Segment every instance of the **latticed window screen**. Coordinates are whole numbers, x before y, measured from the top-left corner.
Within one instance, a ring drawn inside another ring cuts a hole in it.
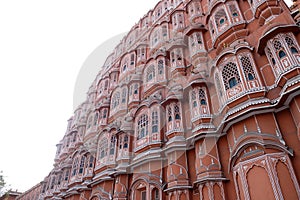
[[[107,154],[108,141],[107,138],[102,138],[104,139],[100,140],[99,147],[99,157],[100,159],[104,158]]]
[[[158,63],[158,74],[163,74],[164,70],[164,61],[163,60],[159,60]]]
[[[237,7],[233,4],[231,4],[230,6],[229,4],[229,9],[231,13],[231,14],[233,17],[237,17],[238,15],[238,11]]]
[[[212,35],[213,34],[215,33],[214,28],[212,22],[209,23],[209,24]]]
[[[123,144],[122,140],[122,136],[119,136],[118,142],[119,140],[119,149],[122,149]]]
[[[294,42],[294,41],[291,37],[287,35],[286,37],[285,35],[285,39],[286,43],[288,46],[292,54],[293,53],[294,55],[294,53],[298,53],[298,49],[295,43]]]
[[[62,180],[62,174],[60,174],[58,180],[57,184],[60,185]]]
[[[202,44],[202,38],[200,33],[196,33],[195,37],[196,35],[196,40],[198,44]]]
[[[126,101],[126,95],[127,97],[126,92],[126,88],[123,88],[122,93],[122,103],[123,105]]]
[[[222,73],[223,81],[225,85],[225,88],[226,90],[231,88],[236,85],[233,84],[239,84],[241,82],[237,66],[235,63],[231,62],[230,62],[224,66]],[[232,81],[233,80],[235,81]]]
[[[113,109],[117,107],[119,105],[120,97],[120,93],[118,92],[116,92],[113,98],[113,100],[112,104],[113,102],[112,107]]]
[[[167,31],[167,26],[163,26],[162,29],[162,33],[163,37],[166,37],[167,35],[168,29]]]
[[[105,119],[107,116],[107,109],[104,109],[103,112],[103,118]]]
[[[148,82],[154,79],[155,75],[155,72],[154,65],[151,65],[147,70],[147,77],[146,78],[147,82]]]
[[[207,104],[206,101],[206,96],[205,92],[201,87],[199,90],[199,96],[200,104],[202,105],[206,105]]]
[[[153,111],[152,114],[152,133],[154,133],[158,132],[158,112],[157,111]]]
[[[91,168],[93,167],[94,159],[94,158],[91,154],[89,158],[89,163],[88,167]]]
[[[160,199],[159,196],[159,191],[156,187],[153,191],[154,191],[154,200],[159,200]]]
[[[148,135],[148,116],[144,114],[140,117],[140,118],[138,122],[138,139],[140,139]]]
[[[133,85],[131,85],[129,89],[129,95],[132,95],[133,87]]]
[[[215,15],[215,21],[218,26],[222,25],[225,21],[225,20],[227,21],[226,11],[225,13],[224,9],[220,9]]]
[[[218,92],[220,97],[224,96],[223,95],[221,84],[220,79],[218,74],[216,73],[215,75],[215,79],[217,88],[216,88]]]
[[[51,189],[54,189],[55,181],[55,177],[53,177],[52,180],[51,185]]]
[[[192,103],[194,108],[197,107],[196,95],[196,91],[194,89],[191,94]]]
[[[169,122],[172,121],[173,117],[172,116],[172,110],[171,106],[168,106],[168,120]]]
[[[288,36],[286,36],[285,39],[286,42],[289,47],[291,46],[295,46],[294,42],[292,38]]]
[[[79,174],[82,174],[83,172],[84,167],[85,163],[85,156],[82,156],[80,163],[79,172]]]
[[[128,136],[126,134],[124,137],[124,142],[123,146],[124,148],[128,148]]]
[[[276,51],[278,51],[282,49],[283,47],[280,41],[276,40],[274,40],[273,43],[273,45]]]
[[[174,111],[175,119],[181,119],[180,109],[178,104],[175,104],[174,107]]]
[[[92,125],[93,117],[91,115],[88,119],[88,123],[87,128],[90,128]]]
[[[270,49],[271,48],[268,48],[266,49],[267,55],[274,66],[276,63],[276,62]]]
[[[240,61],[241,61],[244,73],[245,76],[248,81],[251,80],[255,79],[255,73],[253,67],[253,66],[249,57],[250,56],[244,55],[246,56],[242,56],[240,59]]]
[[[130,65],[133,65],[135,60],[135,58],[134,54],[131,54],[131,58]]]
[[[113,155],[115,152],[115,147],[116,137],[115,136],[111,136],[110,149],[110,155]]]
[[[94,121],[94,126],[96,126],[98,122],[99,115],[98,112],[95,114]]]
[[[75,176],[76,174],[76,173],[78,166],[78,158],[76,158],[73,164],[73,167],[72,176]]]
[[[135,84],[134,87],[134,94],[138,94],[138,84]]]
[[[202,142],[199,144],[199,155],[204,155],[205,153],[205,146],[204,141],[200,141]]]
[[[65,172],[64,181],[68,181],[69,179],[70,169],[66,169]]]

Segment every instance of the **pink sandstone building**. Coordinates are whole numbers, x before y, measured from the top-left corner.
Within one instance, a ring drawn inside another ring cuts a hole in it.
[[[86,101],[79,106],[68,122],[67,130],[63,138],[57,145],[54,168],[43,181],[16,199],[22,200],[44,200],[48,199],[87,200],[239,200],[285,199],[289,200],[300,199],[299,181],[300,177],[300,73],[299,23],[300,16],[297,2],[290,8],[281,0],[162,0],[135,25],[107,59],[89,90]]]

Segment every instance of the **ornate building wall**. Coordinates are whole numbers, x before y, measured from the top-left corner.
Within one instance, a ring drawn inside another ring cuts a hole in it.
[[[44,199],[92,200],[113,199],[165,200],[284,199],[300,199],[299,183],[300,173],[300,94],[300,67],[299,28],[296,23],[299,17],[299,11],[289,9],[283,1],[272,0],[230,1],[202,0],[161,0],[127,35],[108,57],[102,69],[91,86],[86,100],[75,112],[68,122],[67,132],[57,146],[54,168],[41,184],[39,197],[28,199]],[[18,198],[22,200],[28,198],[24,195]]]

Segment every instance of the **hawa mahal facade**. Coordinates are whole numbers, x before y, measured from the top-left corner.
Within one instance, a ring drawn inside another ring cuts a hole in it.
[[[17,198],[21,200],[54,199],[81,200],[221,200],[285,199],[291,200],[300,198],[299,180],[300,176],[300,61],[299,9],[297,2],[290,8],[281,0],[200,0],[162,0],[137,23],[108,57],[102,69],[89,89],[87,100],[78,107],[68,122],[67,130],[63,138],[57,145],[54,168],[44,180]]]

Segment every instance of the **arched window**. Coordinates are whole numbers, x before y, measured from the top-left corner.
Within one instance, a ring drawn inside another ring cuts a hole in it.
[[[183,15],[179,14],[177,18],[178,18],[179,26],[182,27],[183,25]]]
[[[232,88],[237,85],[237,82],[235,77],[234,77],[230,79],[229,80],[229,87]]]
[[[202,44],[202,38],[200,33],[196,33],[196,36],[195,34],[197,42],[198,44]]]
[[[83,171],[85,163],[85,156],[82,156],[81,158],[80,165],[78,173],[81,174],[83,173]]]
[[[171,56],[172,62],[175,62],[175,53],[173,52],[172,51]]]
[[[271,48],[266,48],[266,53],[269,59],[273,65],[276,65],[276,62],[274,58],[270,49]]]
[[[284,58],[286,55],[286,53],[282,50],[280,50],[278,54],[280,59]]]
[[[223,92],[220,81],[219,75],[216,73],[215,76],[216,88],[220,97],[224,96],[223,95]]]
[[[295,47],[291,47],[290,49],[293,54],[298,53],[298,51]]]
[[[134,65],[135,61],[134,63],[135,58],[134,54],[131,54],[131,60],[130,65]]]
[[[152,133],[157,133],[158,131],[158,115],[157,111],[153,111],[152,114]]]
[[[155,46],[158,42],[159,38],[158,34],[158,30],[156,30],[153,35],[152,42],[152,46]]]
[[[162,27],[162,34],[163,38],[166,38],[168,34],[167,31],[168,33],[167,26],[165,25],[163,26]]]
[[[180,112],[180,108],[179,108],[178,104],[175,104],[174,106],[174,110],[175,118],[176,120],[180,120],[181,118]]]
[[[105,119],[107,116],[107,109],[104,109],[103,112],[103,118]]]
[[[124,142],[123,147],[124,149],[128,148],[128,136],[126,134],[124,137]]]
[[[204,90],[200,88],[199,91],[199,96],[200,104],[203,105],[207,105],[206,99],[206,95]]]
[[[204,141],[201,141],[199,145],[199,155],[201,156],[205,154],[205,145]]]
[[[58,180],[57,185],[60,185],[62,181],[62,174],[60,172]]]
[[[112,102],[112,108],[114,109],[119,105],[120,99],[120,93],[118,92],[116,92],[113,97]]]
[[[88,119],[87,127],[88,129],[91,128],[93,120],[93,118],[91,114]]]
[[[119,136],[119,149],[122,149],[123,144],[122,141],[122,136]]]
[[[127,68],[127,64],[124,64],[123,66],[123,70],[121,71],[125,72]]]
[[[224,66],[222,73],[223,81],[225,85],[225,88],[226,90],[232,88],[241,82],[237,66],[235,63],[231,62],[230,62]]]
[[[148,82],[152,81],[155,77],[155,70],[154,65],[150,65],[152,66],[148,67],[146,74],[146,81]]]
[[[255,78],[255,74],[252,63],[249,56],[247,55],[243,55],[245,56],[240,57],[240,59],[244,73],[245,76],[248,81],[256,79]]]
[[[125,93],[127,93],[126,88],[123,88],[122,93],[122,102],[121,100],[122,104],[126,103],[126,98],[127,94]]]
[[[52,177],[51,188],[49,189],[54,189],[55,183],[55,177],[54,176]]]
[[[277,39],[276,38],[273,42],[273,46],[275,50],[278,54],[279,58],[282,58],[286,56],[286,54],[283,50],[283,46],[279,40]]]
[[[104,90],[107,90],[108,86],[108,80],[106,80],[105,83]]]
[[[77,136],[76,132],[74,133],[73,134],[73,138],[72,142],[76,142]]]
[[[239,13],[237,8],[236,5],[232,4],[230,4],[229,7],[230,12],[233,18],[234,17],[238,17],[239,16],[238,12]]]
[[[247,75],[248,80],[254,80],[254,75],[250,73],[248,73],[248,77]]]
[[[158,63],[158,74],[160,74],[160,75],[164,73],[164,61],[163,60],[159,60]]]
[[[292,54],[297,54],[299,51],[298,52],[297,47],[295,43],[294,42],[293,38],[287,35],[286,37],[285,35],[285,41],[288,46],[289,47]]]
[[[99,147],[99,159],[101,159],[105,157],[106,156],[107,156],[108,141],[107,138],[102,138],[104,139],[100,140]]]
[[[152,194],[152,200],[160,200],[159,194],[159,190],[156,188],[154,188]]]
[[[212,23],[211,21],[209,25],[212,36],[214,37],[215,31]]]
[[[224,24],[225,20],[225,18],[221,18],[219,22],[220,25]]]
[[[65,170],[64,181],[68,181],[69,179],[70,169],[67,169]]]
[[[215,15],[215,21],[217,25],[217,27],[219,27],[224,24],[227,20],[227,16],[225,11],[224,9],[220,9]]]
[[[169,105],[168,110],[168,121],[171,122],[173,118],[172,117],[172,109]]]
[[[72,171],[72,176],[75,176],[78,169],[78,162],[79,162],[77,157],[76,157],[73,164]]]
[[[94,125],[95,127],[98,123],[98,119],[99,115],[100,114],[96,113],[94,119]]]
[[[134,94],[138,94],[138,84],[135,84],[134,87]]]
[[[191,96],[193,107],[194,108],[198,107],[197,106],[196,95],[196,93],[193,89]]]
[[[197,52],[198,50],[203,49],[203,46],[202,37],[201,33],[197,32],[196,32],[192,34],[189,39],[190,41],[190,50],[192,53],[193,54]]]
[[[110,155],[114,155],[115,151],[115,144],[116,140],[115,136],[111,136],[110,150]]]
[[[139,118],[138,123],[138,134],[137,139],[139,139],[143,138],[148,135],[148,116],[145,114],[144,114]]]
[[[91,168],[93,167],[94,163],[94,156],[90,155],[89,160],[89,162],[88,167]]]

